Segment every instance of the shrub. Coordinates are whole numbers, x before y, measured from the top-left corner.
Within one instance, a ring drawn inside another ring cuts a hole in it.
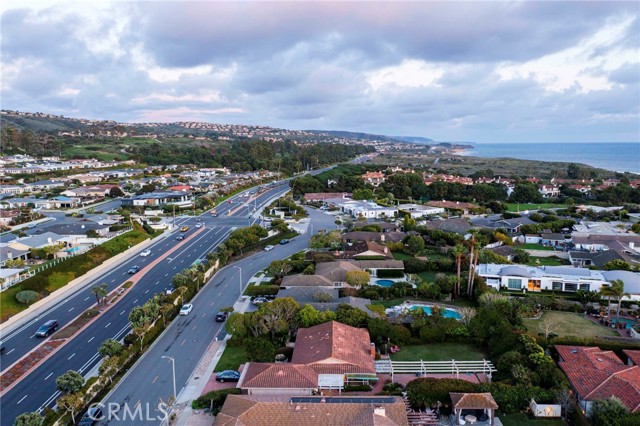
[[[402,395],[402,392],[404,388],[402,384],[398,383],[386,383],[383,388],[383,393],[387,395],[398,395],[398,396]]]
[[[408,273],[419,273],[427,271],[429,267],[428,262],[413,258],[404,260],[405,270]]]
[[[251,286],[246,289],[246,294],[253,297],[256,296],[275,295],[279,292],[280,287],[276,285],[262,285],[258,286]]]
[[[446,379],[424,378],[419,378],[408,383],[406,387],[407,395],[413,409],[420,409],[432,406],[438,402],[450,401],[449,392],[477,392],[479,387],[475,384],[461,379]]]
[[[40,296],[38,292],[31,290],[23,290],[25,291],[18,292],[15,296],[16,300],[21,303],[28,305],[29,305],[38,300]]]
[[[371,386],[367,384],[365,385],[348,385],[344,387],[344,392],[367,392],[371,391]]]
[[[394,269],[384,270],[386,269],[382,269],[377,271],[377,277],[380,278],[400,278],[404,276],[404,272],[401,270]]]
[[[196,399],[192,403],[192,409],[211,409],[211,413],[215,415],[219,412],[226,399],[229,394],[241,394],[240,389],[236,388],[228,388],[209,392],[203,395]]]

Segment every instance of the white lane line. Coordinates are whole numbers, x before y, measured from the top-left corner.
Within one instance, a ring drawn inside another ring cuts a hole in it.
[[[20,404],[23,400],[27,398],[28,395],[26,395],[18,401],[17,404]]]
[[[133,302],[133,304],[137,303],[138,301],[138,299],[135,299]]]
[[[89,295],[88,297],[87,297],[82,301],[87,301],[90,297]]]
[[[95,336],[93,337],[90,339],[89,339],[87,343],[89,343],[95,339]]]
[[[12,353],[15,349],[15,348],[11,349],[7,354],[8,355]]]
[[[74,357],[76,353],[74,353],[67,359],[70,360]]]
[[[74,310],[74,307],[73,307],[69,309],[68,312],[70,312]]]
[[[52,376],[53,372],[51,373],[47,376],[46,376],[44,380],[46,380],[50,377]]]
[[[168,273],[167,273],[163,276],[167,277],[168,275]]]
[[[154,284],[157,285],[161,282],[159,281]]]
[[[149,289],[147,289],[144,294],[147,294],[149,291]]]
[[[105,324],[105,328],[109,327],[111,324],[111,322],[109,322],[106,326]]]
[[[123,315],[126,311],[127,310],[123,310],[120,314],[121,315]]]
[[[111,280],[111,283],[115,282],[116,279],[115,278]]]

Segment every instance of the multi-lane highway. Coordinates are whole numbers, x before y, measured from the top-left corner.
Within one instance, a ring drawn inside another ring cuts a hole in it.
[[[260,194],[235,196],[230,202],[222,203],[217,209],[219,216],[215,217],[207,213],[198,218],[204,223],[203,228],[196,229],[196,218],[180,218],[175,222],[180,225],[188,225],[190,229],[184,241],[176,241],[177,231],[149,246],[152,255],[145,257],[134,257],[115,267],[107,273],[90,282],[75,294],[24,325],[14,330],[9,330],[0,337],[6,349],[1,361],[4,370],[42,342],[33,335],[39,324],[49,319],[56,319],[62,327],[96,302],[91,290],[94,284],[106,283],[110,290],[131,278],[127,271],[133,264],[141,266],[139,281],[112,307],[94,322],[59,349],[53,355],[1,395],[0,404],[3,424],[10,425],[18,414],[53,406],[58,395],[55,384],[55,378],[69,370],[75,370],[86,374],[99,360],[98,349],[101,343],[108,338],[119,339],[129,331],[128,315],[132,308],[144,303],[155,294],[171,287],[172,276],[213,250],[223,241],[234,228],[248,225],[252,220],[250,214],[269,200],[289,190],[287,185],[277,185]],[[144,268],[175,248],[173,252],[153,267]]]
[[[305,233],[291,240],[289,244],[276,246],[272,251],[258,253],[234,263],[220,270],[192,301],[194,308],[188,316],[178,316],[162,336],[102,403],[111,416],[101,421],[100,425],[148,426],[162,424],[163,412],[157,408],[159,403],[168,401],[173,393],[172,365],[170,359],[161,357],[172,357],[175,361],[176,389],[179,401],[181,391],[207,349],[225,324],[215,322],[215,315],[222,307],[231,306],[237,301],[240,293],[240,280],[238,266],[242,272],[242,284],[245,285],[249,278],[265,268],[274,260],[282,259],[306,248],[311,233]],[[309,209],[310,217],[315,229],[335,229],[334,217],[313,209]],[[208,376],[198,378],[198,380],[208,380]]]

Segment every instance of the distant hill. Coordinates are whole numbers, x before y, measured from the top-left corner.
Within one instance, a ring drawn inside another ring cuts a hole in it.
[[[411,136],[391,136],[393,139],[406,142],[420,144],[431,144],[436,141],[432,139],[423,137]]]
[[[329,130],[306,130],[306,132],[312,133],[318,135],[326,135],[338,138],[368,140],[375,141],[402,142],[402,141],[394,137],[384,135],[380,135],[358,132],[343,131]]]

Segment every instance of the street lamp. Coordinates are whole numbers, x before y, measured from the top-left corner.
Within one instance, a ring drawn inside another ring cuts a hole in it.
[[[174,405],[177,401],[176,387],[175,368],[175,360],[173,357],[165,356],[161,356],[161,358],[165,358],[170,360],[172,364],[172,369],[173,385],[173,389]]]
[[[232,266],[235,268],[239,270],[239,281],[240,297],[242,297],[243,290],[242,281],[242,268],[238,266]]]

